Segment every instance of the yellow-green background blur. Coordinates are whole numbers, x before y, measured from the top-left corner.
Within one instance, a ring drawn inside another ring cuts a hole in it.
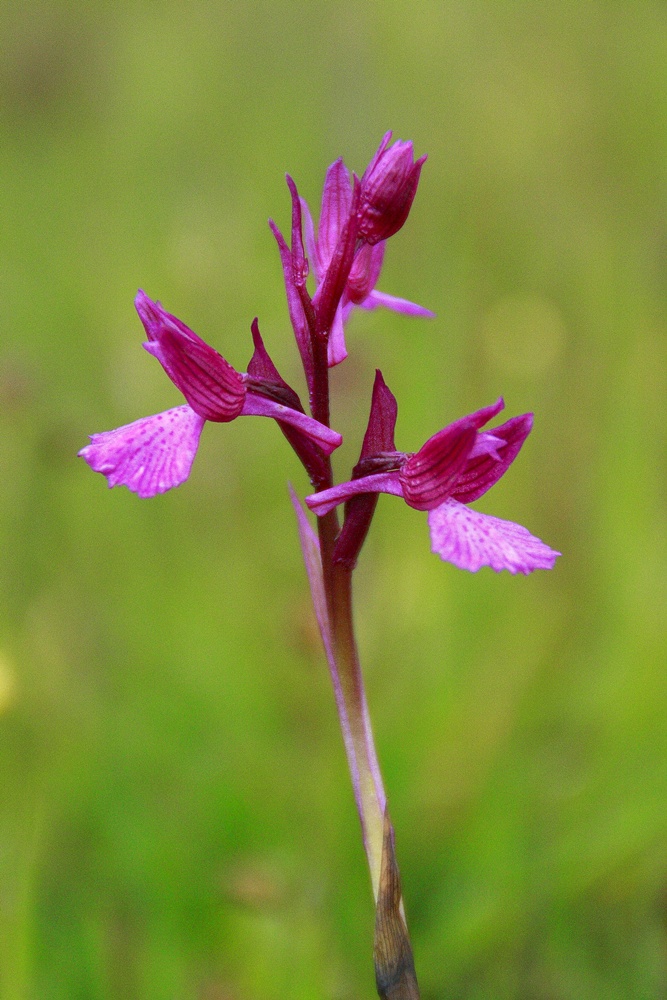
[[[553,572],[524,577],[458,571],[431,555],[425,516],[384,496],[360,565],[356,587],[358,630],[373,720],[390,799],[415,954],[425,1000],[658,1000],[667,992],[666,312],[667,254],[667,8],[663,2],[481,2],[477,0],[354,2],[5,2],[0,25],[0,999],[14,1000],[349,1000],[373,996],[371,894],[328,676],[319,650],[286,482],[306,493],[305,476],[273,423],[254,419],[207,426],[189,483],[149,502],[115,489],[74,457],[88,435],[180,403],[179,394],[145,351],[132,297],[141,286],[244,370],[255,314],[280,371],[302,389],[269,216],[288,227],[287,170],[315,206],[327,165],[339,155],[361,172],[387,127],[430,156],[409,222],[389,247],[380,289],[424,303],[439,314],[431,323],[380,312],[355,315],[349,329],[350,359],[333,374],[335,426],[347,437],[335,464],[342,477],[356,460],[376,365],[399,398],[398,446],[411,451],[447,422],[504,394],[510,415],[534,409],[536,426],[517,463],[479,509],[518,521],[564,553]]]

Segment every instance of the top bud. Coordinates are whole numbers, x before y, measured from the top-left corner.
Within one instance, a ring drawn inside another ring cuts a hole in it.
[[[405,223],[416,193],[422,166],[426,159],[426,154],[414,163],[412,142],[397,141],[391,148],[387,148],[392,135],[391,131],[385,134],[379,147],[363,175],[360,205],[358,216],[358,235],[367,243],[373,245],[394,235]]]

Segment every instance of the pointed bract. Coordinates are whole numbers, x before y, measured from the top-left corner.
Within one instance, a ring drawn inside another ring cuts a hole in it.
[[[366,477],[366,473],[395,470],[403,457],[395,455],[394,432],[397,416],[397,404],[395,398],[387,386],[380,371],[376,370],[368,423],[363,442],[359,461],[352,472],[355,482]],[[351,497],[346,503],[344,524],[334,550],[334,563],[341,563],[352,569],[355,565],[371,524],[378,498],[378,492],[365,492]]]
[[[377,368],[374,383],[369,418],[360,455],[360,461],[383,452],[395,452],[394,436],[398,409],[396,398],[386,384],[381,371]]]

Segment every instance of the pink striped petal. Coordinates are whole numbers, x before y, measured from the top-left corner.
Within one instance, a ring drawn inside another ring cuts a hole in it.
[[[180,332],[164,327],[156,338],[143,345],[147,351],[158,359],[173,382],[183,394],[190,405],[203,419],[218,422],[228,422],[236,418],[241,412],[246,392],[241,376],[217,351],[199,338],[191,339]]]
[[[466,466],[477,435],[472,417],[465,417],[446,427],[428,439],[418,452],[412,455],[402,467],[399,474],[405,500],[412,507],[419,510],[430,510],[439,506],[451,493],[462,471]]]
[[[319,516],[323,516],[340,504],[345,502],[353,496],[366,493],[378,493],[382,492],[402,497],[403,491],[397,471],[388,473],[378,473],[345,482],[331,488],[306,497],[305,501],[309,508]]]
[[[430,310],[411,301],[384,293],[373,289],[365,300],[360,303],[360,307],[367,310],[372,310],[379,307],[383,307],[399,313],[416,317],[429,318],[435,318],[436,314]]]
[[[496,571],[507,569],[511,574],[522,573],[527,574],[537,569],[551,569],[560,553],[551,549],[539,539],[529,533],[527,529],[517,524],[475,511],[450,498],[445,503],[429,512],[428,517],[432,551],[460,568],[475,572],[483,566],[489,566]]]
[[[123,484],[142,498],[152,497],[182,484],[189,476],[205,420],[188,406],[183,405],[155,415],[143,418],[114,430],[91,435],[91,442],[78,453],[94,471],[102,473],[107,479],[109,487]]]
[[[269,399],[252,391],[248,391],[241,414],[247,416],[252,415],[269,417],[294,427],[310,440],[321,448],[325,455],[329,455],[342,444],[342,436],[330,428],[303,413]]]

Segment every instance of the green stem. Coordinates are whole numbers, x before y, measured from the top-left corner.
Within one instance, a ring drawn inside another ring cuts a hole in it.
[[[341,718],[362,828],[364,844],[368,861],[374,897],[376,903],[379,891],[386,798],[374,742],[353,626],[351,570],[339,564],[334,566],[331,576],[330,613],[333,654],[338,670],[343,714]]]

